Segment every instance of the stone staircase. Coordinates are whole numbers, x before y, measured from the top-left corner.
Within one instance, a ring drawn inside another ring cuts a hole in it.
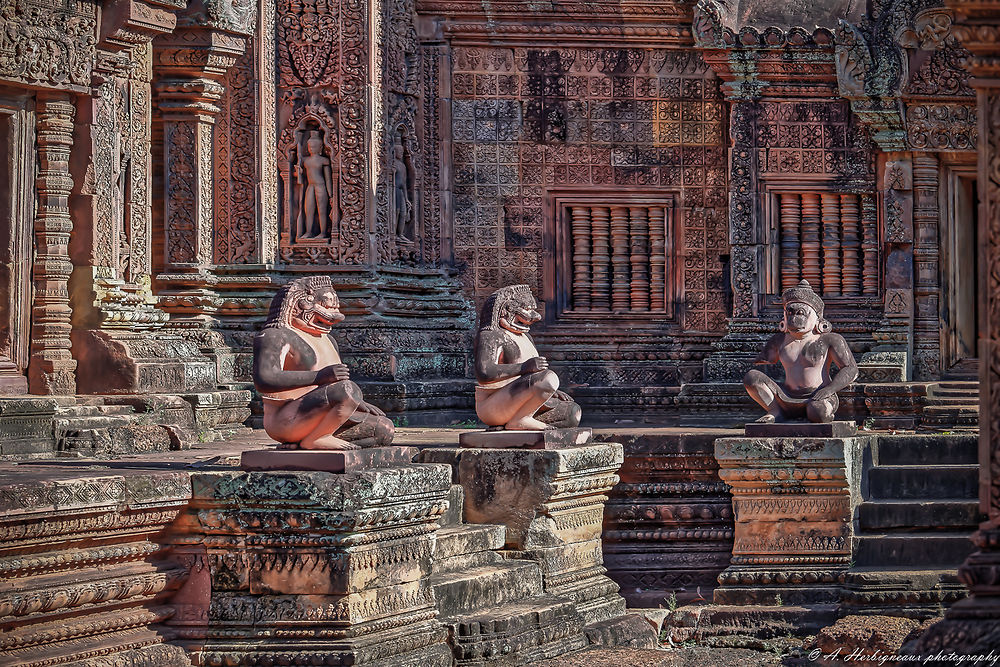
[[[435,537],[431,580],[441,620],[448,629],[449,639],[457,665],[483,665],[500,666],[529,664],[585,647],[589,643],[584,633],[584,623],[572,600],[547,594],[543,590],[542,573],[538,563],[526,560],[505,559],[502,553],[507,530],[503,525],[461,523],[462,486],[453,484],[450,499],[451,507]]]
[[[871,614],[880,613],[925,618],[939,614],[943,608],[966,595],[956,576],[956,569],[974,549],[970,537],[978,522],[978,472],[976,435],[962,434],[883,435],[872,451],[872,465],[862,482],[863,501],[858,507],[853,565],[847,576],[845,606],[853,609],[848,613]]]
[[[921,427],[928,429],[977,429],[979,420],[979,385],[977,381],[943,381],[928,385],[926,402],[921,419]]]

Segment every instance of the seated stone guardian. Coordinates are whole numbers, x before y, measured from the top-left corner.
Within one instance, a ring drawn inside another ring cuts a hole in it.
[[[831,332],[831,324],[823,317],[824,304],[820,296],[815,293],[807,281],[803,280],[795,287],[783,291],[784,316],[780,328],[782,332],[774,335],[757,358],[754,364],[771,364],[780,362],[785,372],[785,381],[780,385],[760,370],[749,370],[744,379],[744,384],[750,396],[768,412],[757,421],[761,423],[772,423],[801,419],[804,415],[811,423],[831,423],[839,405],[838,393],[857,378],[858,369],[852,353],[846,341],[841,335]],[[831,378],[831,367],[834,363],[839,370]]]
[[[264,401],[264,429],[268,435],[291,449],[345,450],[390,445],[395,427],[380,409],[364,401],[361,389],[351,380],[348,367],[342,363],[338,345],[331,332],[332,326],[344,319],[336,293],[328,276],[315,276],[295,280],[283,287],[273,298],[264,328],[254,339],[253,380]]]
[[[527,285],[514,285],[498,289],[483,303],[474,348],[475,375],[477,382],[475,401],[478,418],[493,430],[503,429],[537,431],[546,429],[576,427],[581,421],[581,408],[566,393],[559,390],[559,378],[549,367],[545,358],[540,356],[529,333],[530,326],[541,319],[536,303]]]

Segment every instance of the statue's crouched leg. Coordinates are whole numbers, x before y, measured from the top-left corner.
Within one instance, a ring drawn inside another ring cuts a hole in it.
[[[361,447],[376,447],[387,446],[391,444],[394,436],[394,425],[389,418],[368,413],[361,413],[357,412],[333,435]]]
[[[577,403],[571,400],[562,400],[552,396],[541,407],[535,417],[542,422],[560,428],[569,428],[579,426],[582,415],[582,409]]]

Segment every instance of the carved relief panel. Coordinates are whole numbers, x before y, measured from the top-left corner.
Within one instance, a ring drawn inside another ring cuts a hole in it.
[[[368,142],[365,131],[367,108],[366,93],[369,40],[367,10],[363,2],[352,0],[278,0],[276,26],[279,107],[277,148],[279,180],[279,258],[285,262],[307,264],[358,264],[369,260],[366,202],[368,187]]]
[[[84,92],[91,86],[91,71],[95,58],[97,3],[78,0],[0,0],[0,79],[36,86],[49,87]]]

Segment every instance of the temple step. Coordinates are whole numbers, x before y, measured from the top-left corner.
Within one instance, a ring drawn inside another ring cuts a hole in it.
[[[457,570],[494,564],[502,561],[502,556],[494,551],[504,546],[506,529],[503,525],[481,524],[479,525],[461,525],[442,528],[436,532],[433,556],[435,573],[453,572]]]
[[[978,502],[970,499],[928,500],[896,500],[865,502],[859,506],[859,516],[860,528],[864,531],[875,531],[901,529],[913,531],[964,528],[974,530],[979,518]]]
[[[952,569],[960,565],[975,548],[967,533],[953,534],[929,533],[912,533],[908,534],[885,534],[863,535],[854,538],[854,558],[857,566],[890,566],[896,568],[919,566],[929,569]]]
[[[582,620],[569,600],[543,594],[528,601],[516,602],[440,619],[448,627],[456,665],[527,665],[582,648],[588,643],[582,631]]]
[[[939,464],[931,468],[919,466],[907,465],[894,466],[880,465],[868,471],[872,499],[923,499],[976,498],[978,494],[978,479],[979,469],[977,465]]]
[[[440,615],[444,617],[450,617],[526,600],[542,594],[542,581],[540,567],[534,562],[503,561],[498,563],[463,569],[459,571],[432,574],[431,579]]]
[[[879,437],[877,464],[882,465],[924,465],[959,464],[974,465],[978,463],[978,441],[974,434],[932,435],[914,435],[884,436]]]

